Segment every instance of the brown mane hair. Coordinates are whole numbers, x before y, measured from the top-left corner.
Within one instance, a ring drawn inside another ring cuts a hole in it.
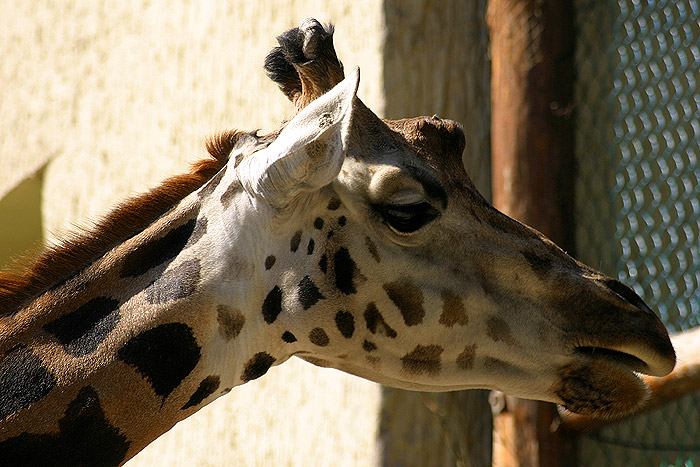
[[[54,246],[48,248],[33,260],[18,260],[12,268],[23,272],[0,272],[0,318],[14,313],[26,302],[52,286],[65,280],[77,271],[98,259],[108,251],[147,227],[186,196],[200,188],[226,165],[230,154],[240,137],[246,133],[235,130],[229,130],[214,135],[207,140],[206,147],[211,157],[194,163],[189,173],[170,177],[149,192],[136,196],[121,203],[91,229],[84,233],[76,234]]]

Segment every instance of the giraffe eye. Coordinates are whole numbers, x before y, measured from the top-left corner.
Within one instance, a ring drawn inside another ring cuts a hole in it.
[[[439,216],[439,211],[430,204],[426,202],[402,205],[385,204],[372,206],[390,228],[400,234],[409,234],[418,230]]]

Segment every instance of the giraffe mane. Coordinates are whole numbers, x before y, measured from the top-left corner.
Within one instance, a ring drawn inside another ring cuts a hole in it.
[[[77,271],[98,259],[112,248],[146,228],[183,198],[201,187],[225,166],[233,149],[240,138],[247,133],[236,130],[229,130],[214,134],[207,139],[206,147],[211,157],[194,162],[189,173],[172,176],[150,191],[130,198],[120,204],[102,219],[84,233],[74,233],[58,243],[47,248],[34,258],[21,258],[15,261],[8,271],[0,272],[0,318],[15,313],[24,304],[49,288],[66,280]]]

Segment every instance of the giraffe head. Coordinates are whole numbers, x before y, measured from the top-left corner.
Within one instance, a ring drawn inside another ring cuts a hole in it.
[[[676,357],[663,324],[630,288],[574,260],[540,233],[498,212],[478,193],[461,164],[465,140],[460,124],[430,116],[386,122],[375,116],[356,96],[360,73],[358,69],[326,94],[313,101],[291,120],[272,144],[243,158],[236,170],[256,213],[265,213],[268,235],[264,240],[262,315],[283,356],[296,355],[318,365],[337,368],[388,385],[412,390],[443,391],[473,388],[494,388],[522,397],[558,402],[576,412],[604,416],[630,412],[645,399],[646,388],[636,373],[663,376],[672,370]]]
[[[109,464],[122,462],[182,419],[234,386],[262,376],[271,366],[294,356],[400,388],[435,391],[493,387],[523,397],[554,401],[583,414],[609,416],[631,412],[645,399],[645,386],[636,374],[664,375],[672,370],[676,357],[663,324],[631,289],[575,261],[542,235],[498,212],[479,195],[463,168],[464,133],[458,124],[432,116],[393,121],[379,119],[357,97],[359,69],[342,82],[343,70],[332,48],[331,33],[312,20],[283,35],[267,69],[297,106],[298,114],[278,132],[264,137],[234,131],[220,135],[207,146],[216,160],[200,163],[195,173],[171,179],[150,193],[124,204],[91,231],[45,252],[24,275],[0,275],[0,451],[6,459],[37,459],[74,464],[93,455],[83,440],[94,437],[92,445]]]

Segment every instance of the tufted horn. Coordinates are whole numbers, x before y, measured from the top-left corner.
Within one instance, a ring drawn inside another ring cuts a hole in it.
[[[333,44],[333,35],[334,29],[332,25],[322,26],[316,19],[308,18],[300,22],[298,27],[287,31],[277,37],[279,46],[273,49],[266,58],[264,66],[269,78],[277,83],[281,90],[294,103],[297,113],[311,102],[331,89],[344,79],[343,65],[337,57]]]

